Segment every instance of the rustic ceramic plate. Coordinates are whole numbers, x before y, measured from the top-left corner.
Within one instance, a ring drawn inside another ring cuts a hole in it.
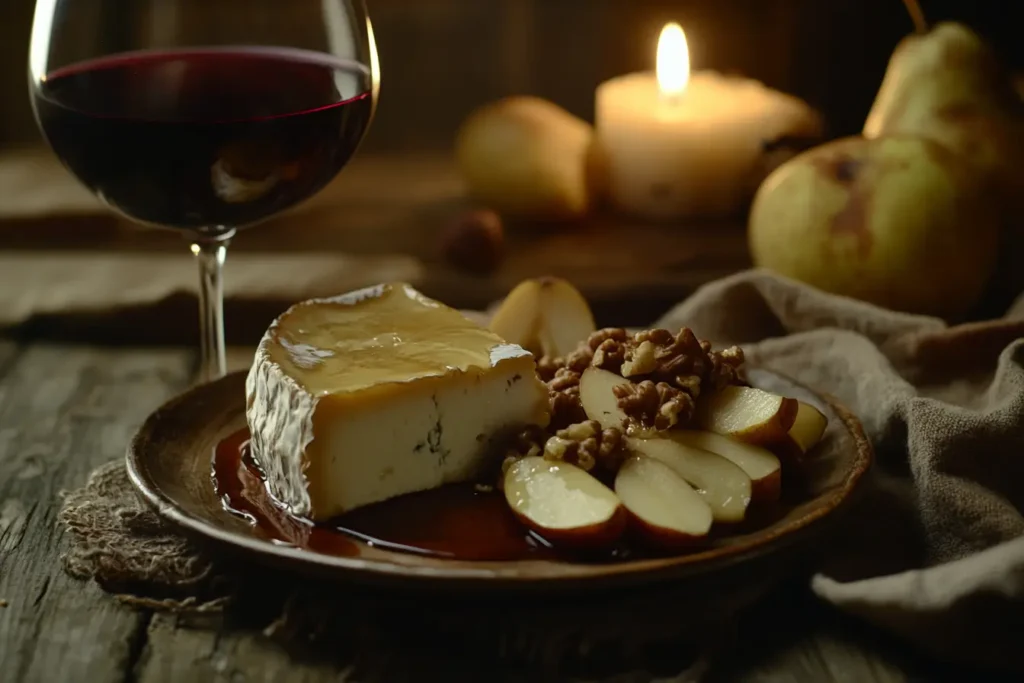
[[[828,428],[801,486],[805,494],[772,523],[756,530],[720,538],[703,550],[686,555],[608,563],[580,563],[546,560],[491,561],[479,562],[413,555],[360,544],[357,555],[340,557],[275,543],[241,518],[225,511],[214,489],[211,474],[211,459],[216,443],[245,426],[244,373],[233,373],[219,380],[192,389],[161,407],[146,420],[128,447],[127,464],[132,482],[160,515],[202,540],[209,540],[226,549],[244,553],[256,561],[348,580],[433,590],[441,588],[475,588],[491,591],[559,589],[586,590],[694,579],[729,568],[771,560],[773,567],[817,544],[846,507],[872,461],[872,450],[857,420],[845,408],[778,375],[754,369],[748,373],[753,385],[812,403],[828,417]]]

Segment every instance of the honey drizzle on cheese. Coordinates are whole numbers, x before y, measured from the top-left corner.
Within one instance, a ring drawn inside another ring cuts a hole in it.
[[[506,342],[497,335],[471,321],[460,313],[423,296],[404,283],[392,283],[328,299],[318,299],[296,305],[289,309],[269,331],[276,344],[270,346],[271,359],[284,368],[313,395],[358,392],[372,387],[430,377],[440,377],[453,372],[484,372],[505,361],[529,355],[526,350]],[[339,307],[338,315],[322,316],[324,305]]]

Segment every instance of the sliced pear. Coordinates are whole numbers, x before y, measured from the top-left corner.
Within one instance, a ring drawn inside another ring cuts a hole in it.
[[[657,460],[668,466],[693,487],[710,507],[715,521],[731,523],[742,521],[752,496],[752,482],[745,472],[731,461],[717,454],[687,445],[670,438],[653,438],[649,439],[627,438],[626,445],[631,452]]]
[[[536,355],[541,353],[538,335],[541,318],[541,288],[537,280],[525,280],[512,289],[491,317],[489,329],[496,334],[511,343],[519,345]]]
[[[671,468],[658,460],[637,454],[627,459],[616,475],[615,490],[628,512],[632,531],[646,543],[659,548],[675,549],[691,545],[707,536],[714,521],[710,505]]]
[[[717,454],[737,465],[751,480],[751,502],[770,502],[778,500],[781,492],[781,464],[779,458],[765,448],[707,431],[681,430],[670,434],[674,441]]]
[[[542,277],[523,281],[514,288],[497,309],[491,319],[489,328],[507,341],[517,344],[528,350],[536,356],[564,357],[574,350],[594,332],[596,328],[592,312],[585,298],[573,285],[564,279],[553,277]]]
[[[627,514],[617,495],[609,488],[585,471],[571,464],[546,460],[541,457],[531,456],[520,459],[507,470],[503,482],[506,499],[511,509],[521,521],[551,543],[565,547],[594,549],[611,546],[622,535],[626,528]]]
[[[785,437],[781,439],[779,443],[771,446],[781,457],[797,462],[803,461],[821,439],[827,425],[827,419],[818,409],[811,405],[803,402],[799,402],[797,414],[794,423]]]
[[[538,331],[538,336],[543,354],[553,357],[565,357],[573,351],[597,329],[591,309],[585,298],[574,286],[564,279],[552,277],[543,277],[538,279],[541,303],[541,319]]]
[[[795,421],[799,404],[796,400],[751,387],[727,386],[698,404],[696,424],[706,430],[755,444],[777,443],[783,440]]]
[[[789,435],[805,455],[821,440],[827,425],[827,419],[818,409],[811,405],[803,402],[799,402],[797,415],[793,424],[789,431]]]
[[[632,384],[629,380],[609,371],[594,367],[589,367],[582,374],[580,380],[580,398],[584,411],[589,419],[594,420],[601,424],[603,429],[623,429],[628,417],[618,405],[618,400],[614,393],[615,386],[626,386]]]

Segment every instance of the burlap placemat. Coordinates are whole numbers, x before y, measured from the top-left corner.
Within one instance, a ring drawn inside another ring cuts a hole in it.
[[[860,417],[876,448],[877,461],[850,537],[812,579],[812,589],[820,598],[902,637],[944,659],[1024,673],[1024,658],[1018,658],[1019,634],[1024,632],[1024,326],[1024,297],[1001,319],[950,327],[938,319],[896,313],[832,295],[762,272],[751,271],[712,283],[664,315],[657,325],[671,328],[686,325],[717,343],[742,344],[751,363],[784,373],[807,385],[838,397]],[[120,462],[96,470],[86,487],[66,496],[60,518],[72,533],[65,566],[76,576],[94,578],[102,584],[152,606],[195,611],[215,609],[239,591],[240,579],[166,527],[134,497]],[[304,606],[272,625],[271,631],[304,623]]]

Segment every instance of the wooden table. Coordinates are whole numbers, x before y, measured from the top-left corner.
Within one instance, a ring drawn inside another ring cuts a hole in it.
[[[68,540],[54,522],[61,491],[81,486],[92,467],[122,457],[127,440],[147,413],[191,382],[197,358],[190,348],[109,348],[0,338],[0,679],[6,683],[98,683],[186,681],[274,682],[323,681],[539,681],[530,672],[510,671],[498,661],[468,663],[456,643],[450,652],[418,652],[387,641],[361,651],[355,660],[329,665],[287,654],[244,623],[183,623],[172,616],[123,606],[93,584],[76,581],[63,573],[59,558]],[[892,641],[823,607],[809,596],[802,581],[796,581],[751,610],[740,622],[735,647],[709,680],[765,683],[842,681],[852,683],[895,682],[941,679],[940,672],[958,680],[989,681],[993,678],[933,665]],[[641,673],[597,680],[632,681],[677,680]]]
[[[442,258],[441,233],[471,205],[450,155],[359,155],[326,190],[294,210],[239,234],[232,242],[226,269],[229,339],[241,344],[255,344],[271,319],[296,299],[335,294],[388,277],[406,279],[428,295],[460,308],[482,308],[503,296],[522,279],[553,274],[570,280],[585,294],[601,324],[644,325],[703,284],[750,266],[743,217],[685,225],[645,224],[601,213],[571,225],[544,225],[534,222],[505,220],[505,257],[495,271],[482,276],[458,269]],[[171,231],[141,230],[104,208],[43,149],[0,156],[0,328],[9,312],[4,307],[27,289],[41,296],[32,296],[33,334],[61,338],[104,340],[111,337],[142,343],[190,343],[196,333],[195,302],[162,311],[159,317],[182,314],[182,322],[160,327],[157,339],[144,338],[154,319],[144,316],[128,323],[93,316],[83,320],[66,315],[69,311],[116,305],[154,304],[154,299],[195,287],[196,276],[181,235]],[[42,301],[57,291],[63,292],[57,304]],[[124,292],[132,289],[150,292],[133,297]]]

